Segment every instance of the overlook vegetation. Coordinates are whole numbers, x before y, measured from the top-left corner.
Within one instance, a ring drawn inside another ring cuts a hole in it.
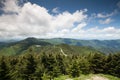
[[[120,53],[116,54],[112,54],[105,56],[107,55],[99,54],[100,53],[90,54],[85,56],[77,55],[73,55],[75,54],[65,56],[62,54],[58,54],[56,51],[56,54],[54,54],[51,52],[47,53],[43,53],[39,54],[32,53],[34,54],[28,53],[22,55],[16,56],[0,56],[0,79],[3,80],[51,80],[56,78],[62,75],[68,75],[72,78],[79,77],[83,74],[85,75],[90,74],[99,74],[99,73],[112,75],[118,77],[120,77],[120,73],[119,75],[120,69],[120,63],[119,65],[120,59]],[[119,80],[119,78],[117,79]]]
[[[66,43],[58,41],[59,42],[53,41],[51,41],[52,39],[48,41],[44,39],[27,38],[27,39],[15,42],[11,42],[5,43],[7,42],[1,42],[0,47],[0,80],[53,80],[51,79],[58,80],[64,80],[67,78],[71,78],[76,80],[80,80],[78,79],[81,78],[81,80],[85,80],[84,75],[86,75],[89,77],[90,74],[96,74],[94,75],[101,74],[106,74],[101,76],[106,77],[108,77],[108,79],[112,80],[111,77],[116,80],[120,80],[120,57],[120,53],[118,52],[119,53],[110,54],[110,53],[106,55],[106,53],[102,53],[102,51],[100,51],[91,46],[83,46],[70,44],[70,41],[73,41],[71,40],[65,41],[68,42]],[[111,75],[112,76],[107,76],[107,75]],[[61,40],[63,39],[59,39],[57,40]],[[67,44],[67,43],[69,42],[69,44]],[[115,77],[115,78],[113,77],[114,75]]]

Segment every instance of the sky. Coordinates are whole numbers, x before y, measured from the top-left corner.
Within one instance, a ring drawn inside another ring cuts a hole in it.
[[[23,39],[28,37],[45,38],[65,38],[84,39],[94,39],[103,40],[120,39],[120,0],[0,0],[0,40],[19,39]]]

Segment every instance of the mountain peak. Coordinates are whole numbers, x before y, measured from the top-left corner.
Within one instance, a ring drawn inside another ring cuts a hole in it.
[[[39,39],[33,37],[29,37],[24,40],[26,41],[35,41]]]

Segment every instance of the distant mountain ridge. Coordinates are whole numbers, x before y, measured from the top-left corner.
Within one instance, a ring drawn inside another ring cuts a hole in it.
[[[54,46],[59,47],[57,46],[61,46],[62,49],[63,47],[63,51],[64,49],[66,53],[73,53],[78,54],[79,52],[81,53],[83,52],[85,54],[92,52],[94,53],[95,52],[101,52],[106,54],[120,52],[120,40],[80,40],[76,39],[62,38],[45,39],[39,39],[32,37],[28,38],[27,38],[23,40],[18,41],[6,42],[0,42],[0,54],[13,55],[22,54],[20,53],[30,52],[28,51],[32,48],[33,49],[33,53],[38,52],[36,53],[45,52],[49,52],[47,51],[53,52],[51,51],[55,52],[55,51],[59,52],[60,50],[58,48],[54,48]],[[67,46],[66,48],[64,47]]]
[[[61,44],[62,43],[71,45],[80,46],[88,46],[93,48],[97,50],[107,54],[112,53],[119,52],[120,50],[120,40],[80,40],[76,39],[62,38],[55,38],[53,39],[45,39],[42,41],[50,42],[48,43],[55,44]]]
[[[47,45],[51,45],[51,44],[47,42],[39,41],[38,39],[34,38],[28,38],[20,41],[14,42],[4,43],[1,45],[0,46],[0,54],[5,55],[3,54],[10,55],[15,55],[20,54],[25,50],[27,50],[30,46],[35,45],[39,45],[43,46]]]

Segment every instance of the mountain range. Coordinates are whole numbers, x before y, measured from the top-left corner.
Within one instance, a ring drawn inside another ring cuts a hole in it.
[[[42,53],[40,52],[45,53],[60,53],[64,55],[73,54],[83,54],[81,55],[92,53],[102,53],[106,54],[120,52],[120,40],[82,40],[74,39],[64,38],[60,38],[44,39],[39,39],[31,37],[29,38],[27,38],[23,40],[17,41],[0,42],[0,55],[17,55],[27,53],[29,52],[34,53]]]
[[[52,44],[61,44],[62,43],[70,45],[80,46],[84,46],[91,47],[97,50],[106,54],[118,52],[120,51],[120,40],[119,39],[117,40],[80,40],[76,39],[62,38],[55,38],[53,39],[43,39],[43,41],[48,42]]]

